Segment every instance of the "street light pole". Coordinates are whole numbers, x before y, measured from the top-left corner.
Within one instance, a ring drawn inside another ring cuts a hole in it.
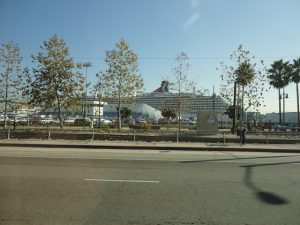
[[[232,134],[236,133],[235,132],[235,127],[237,116],[236,101],[236,87],[237,89],[236,84],[236,80],[234,83],[234,90],[233,103],[233,107],[234,111],[232,127]]]
[[[85,81],[85,97],[84,112],[84,129],[85,127],[87,112],[87,85],[88,87],[87,78],[87,68],[92,66],[93,65],[89,62],[86,62],[85,64],[84,62],[82,66],[86,68]]]
[[[213,113],[215,110],[215,101],[216,95],[214,90],[214,86],[213,85],[213,90],[212,101],[212,105]]]
[[[282,97],[283,101],[283,124],[285,124],[285,99],[288,98],[288,94],[286,94],[284,88],[283,89],[283,93]]]

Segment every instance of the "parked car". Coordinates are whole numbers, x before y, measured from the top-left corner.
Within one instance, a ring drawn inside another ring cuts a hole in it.
[[[189,119],[183,119],[182,121],[181,119],[181,124],[184,125],[195,125],[196,123],[196,122]]]
[[[49,118],[45,118],[41,120],[41,123],[44,124],[50,124],[54,122],[53,119],[48,117]]]
[[[100,124],[99,121],[99,119],[95,121],[95,126],[98,127],[100,125],[112,125],[113,122],[110,120],[101,118],[103,119],[100,120]]]
[[[178,119],[172,118],[168,119],[170,118],[161,118],[158,120],[158,124],[178,124]]]
[[[101,119],[100,122],[102,124],[112,124],[112,121],[107,119]]]
[[[28,118],[24,117],[17,117],[15,121],[17,124],[21,124],[24,125],[28,123]]]
[[[64,120],[64,124],[69,125],[75,124],[74,123],[76,119],[77,118],[73,118],[69,117],[71,118],[67,118]]]
[[[142,118],[139,118],[135,120],[135,124],[146,124],[147,122],[147,120]]]
[[[4,122],[4,117],[0,117],[0,122]],[[10,122],[10,120],[7,116],[6,118],[6,121],[9,122]]]

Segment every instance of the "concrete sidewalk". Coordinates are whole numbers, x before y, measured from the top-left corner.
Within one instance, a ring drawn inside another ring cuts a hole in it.
[[[62,140],[57,140],[26,139],[22,140],[18,139],[2,139],[0,142],[0,146],[23,147],[35,147],[58,148],[76,148],[99,149],[114,149],[147,150],[170,150],[203,151],[238,151],[261,152],[273,152],[296,153],[300,153],[300,144],[248,144],[241,146],[239,144],[231,143],[197,143],[181,142],[177,143],[175,142],[138,142],[116,141],[98,141]]]

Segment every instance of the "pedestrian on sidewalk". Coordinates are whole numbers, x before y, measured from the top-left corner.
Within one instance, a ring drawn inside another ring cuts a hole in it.
[[[239,138],[240,142],[240,145],[245,145],[245,138],[246,140],[245,134],[248,130],[246,129],[246,125],[242,124],[244,125],[239,125],[238,129],[237,130],[237,135],[238,135],[240,139]]]

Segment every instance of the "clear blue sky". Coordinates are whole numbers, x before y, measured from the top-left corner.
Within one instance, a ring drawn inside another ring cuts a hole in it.
[[[145,91],[150,92],[159,86],[163,77],[171,76],[174,58],[178,52],[183,51],[187,53],[190,58],[191,67],[188,75],[197,82],[197,88],[212,89],[213,84],[218,91],[221,81],[216,68],[221,61],[227,61],[230,54],[241,44],[255,56],[263,58],[268,67],[276,59],[291,60],[300,56],[300,31],[299,27],[300,17],[300,0],[294,0],[83,0],[0,0],[0,42],[13,41],[21,47],[25,65],[30,65],[30,55],[37,53],[43,41],[47,40],[55,33],[66,41],[72,56],[77,61],[90,62],[94,65],[88,71],[88,79],[94,83],[96,73],[106,68],[103,60],[106,50],[111,50],[123,36],[139,57],[139,71],[145,82]],[[265,95],[267,107],[260,111],[264,112],[278,112],[277,90],[271,89],[269,93]],[[292,84],[286,89],[290,97],[287,101],[286,111],[296,111],[296,103],[295,86]]]

